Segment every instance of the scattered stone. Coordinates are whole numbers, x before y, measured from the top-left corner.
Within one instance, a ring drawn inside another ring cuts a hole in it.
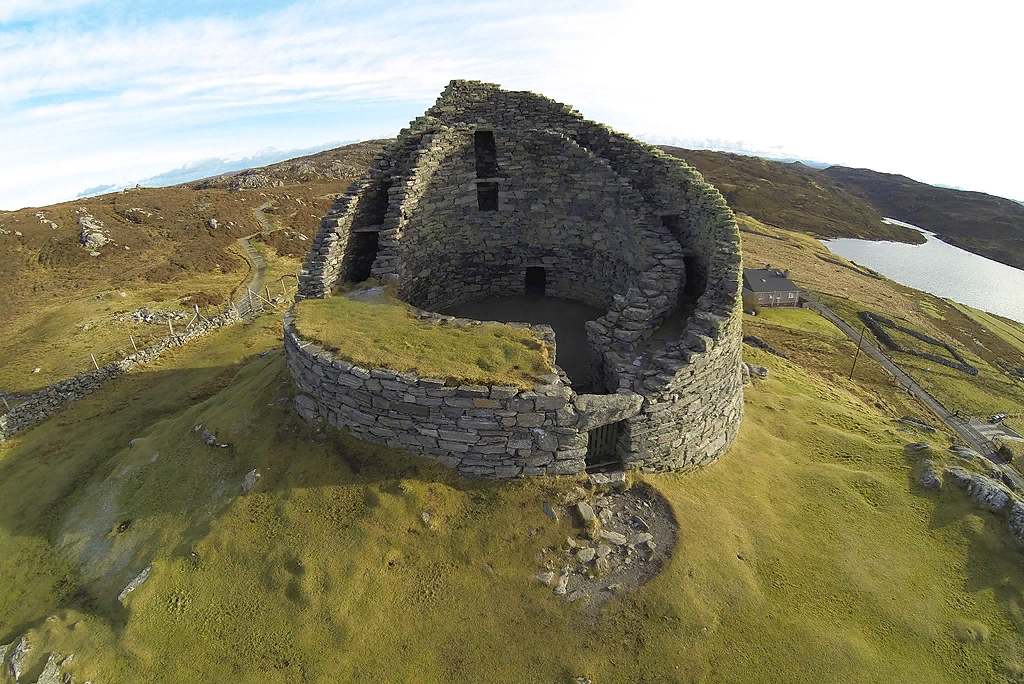
[[[928,489],[941,489],[941,481],[934,469],[934,464],[930,459],[925,459],[920,462],[922,470],[918,480],[921,485]]]
[[[604,575],[611,571],[611,564],[609,559],[606,555],[605,557],[600,557],[596,560],[595,564],[595,568],[596,572],[600,575]]]
[[[572,537],[568,537],[566,542],[569,549],[573,549],[576,548],[577,544],[576,540]]]
[[[981,456],[977,451],[961,445],[953,445],[949,447],[949,451],[961,458],[968,461],[972,461],[981,458]]]
[[[601,508],[599,511],[598,516],[603,524],[608,524],[612,520],[613,516],[613,511],[609,508]]]
[[[567,586],[569,578],[569,567],[567,566],[562,569],[557,583],[553,590],[554,595],[565,595],[567,591]]]
[[[62,684],[61,672],[60,671],[61,654],[56,652],[51,652],[48,657],[47,661],[42,672],[38,678],[35,684]]]
[[[600,533],[600,537],[616,545],[625,545],[627,540],[625,536],[618,532],[606,530],[602,530]]]
[[[77,221],[80,231],[79,240],[82,247],[93,251],[104,246],[110,242],[107,232],[102,223],[90,215],[86,214],[79,217]]]
[[[256,468],[248,472],[240,485],[243,492],[248,493],[254,486],[261,477],[261,475]]]
[[[596,487],[612,487],[618,489],[624,488],[626,483],[626,476],[624,471],[615,471],[610,473],[596,473],[589,475],[589,482]]]
[[[531,538],[537,535],[538,531],[534,528],[532,527],[528,527],[527,530],[527,536]]]
[[[751,377],[750,373],[749,368],[746,363],[741,363],[740,366],[742,379],[742,383],[745,385],[751,384]]]
[[[590,595],[584,589],[580,588],[575,590],[570,594],[567,599],[569,603],[574,603],[579,600],[587,597]]]
[[[617,593],[622,590],[623,586],[619,583],[614,583],[607,586],[606,590],[613,593]]]
[[[9,672],[15,681],[19,680],[23,672],[23,667],[31,647],[26,635],[22,637],[11,650],[7,662]]]
[[[1014,500],[1010,508],[1008,522],[1010,531],[1016,544],[1024,550],[1024,505],[1020,501]]]
[[[596,524],[597,520],[593,508],[586,502],[582,501],[577,504],[577,510],[581,519],[584,523],[586,525],[590,526]]]
[[[916,443],[911,443],[907,445],[907,449],[914,452],[922,452],[930,450],[930,444],[927,442],[918,442]]]
[[[640,516],[634,515],[631,520],[642,530],[646,532],[650,530],[649,524],[642,518]]]
[[[550,587],[556,576],[553,571],[547,571],[536,574],[535,578],[546,586]]]
[[[152,569],[152,564],[146,566],[135,578],[130,581],[118,596],[118,601],[123,604],[126,597],[144,583],[148,578]]]
[[[604,558],[608,556],[611,551],[611,547],[604,543],[600,543],[597,548],[596,554],[600,558]]]
[[[1009,504],[1011,497],[1004,487],[988,477],[979,473],[971,475],[968,491],[973,501],[980,506],[994,512],[1000,512]]]
[[[957,466],[947,468],[943,471],[945,475],[954,481],[960,488],[966,488],[969,484],[971,480],[971,473],[964,468]]]
[[[768,368],[760,365],[747,363],[746,365],[749,373],[752,377],[763,378],[761,379],[768,377],[769,372]]]
[[[429,524],[431,517],[429,513],[425,511],[421,513],[421,519],[424,524]]]
[[[202,438],[205,443],[210,446],[216,446],[216,439],[214,435],[210,433],[208,429],[204,429],[202,434]]]
[[[576,556],[578,560],[582,563],[588,563],[594,559],[597,552],[594,548],[590,547],[584,547],[576,552]]]
[[[136,439],[132,439],[129,443],[129,448],[133,448],[135,444],[142,440],[144,438],[134,438]]]
[[[585,499],[587,495],[585,490],[579,486],[573,487],[573,489],[563,493],[561,497],[564,504],[571,506]]]
[[[653,540],[653,536],[650,532],[645,532],[637,535],[629,542],[628,547],[632,549],[649,541]]]
[[[544,502],[543,506],[543,510],[546,516],[550,518],[553,521],[558,522],[558,516],[556,512],[550,505],[548,502]]]

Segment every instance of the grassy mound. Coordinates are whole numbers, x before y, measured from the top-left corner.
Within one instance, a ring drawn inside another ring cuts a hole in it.
[[[421,376],[443,378],[454,384],[492,384],[531,388],[538,382],[538,376],[553,373],[548,350],[531,330],[495,324],[454,327],[421,322],[415,318],[407,305],[387,297],[365,302],[343,297],[302,300],[296,306],[296,328],[302,338],[312,341],[327,349],[335,350],[338,357],[364,367],[385,367],[400,371],[417,371]]]
[[[1023,669],[1024,577],[1004,521],[973,507],[959,491],[924,492],[913,484],[914,464],[903,455],[903,440],[871,403],[791,362],[751,349],[747,360],[770,367],[770,377],[747,389],[746,418],[737,443],[719,464],[694,474],[642,477],[666,497],[681,525],[678,545],[659,576],[640,590],[611,600],[595,619],[533,580],[540,548],[559,546],[575,530],[573,519],[548,520],[541,507],[576,481],[544,478],[512,483],[464,480],[430,461],[359,442],[333,431],[320,435],[277,398],[294,392],[279,350],[237,366],[238,357],[276,347],[274,320],[229,328],[169,355],[150,371],[127,375],[0,448],[0,644],[29,633],[29,682],[39,673],[48,651],[77,654],[70,668],[76,681],[416,681],[594,681],[990,682]],[[151,577],[120,605],[115,596],[139,570],[152,562]],[[207,447],[193,428],[200,423],[229,448]],[[240,491],[241,478],[254,467],[263,475],[250,493]]]

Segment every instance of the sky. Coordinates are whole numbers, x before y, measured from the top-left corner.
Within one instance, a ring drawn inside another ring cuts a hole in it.
[[[1024,134],[1020,104],[1023,59],[1018,32],[1024,21],[1024,3],[1007,0],[864,0],[842,3],[813,0],[628,0],[553,0],[402,2],[223,0],[0,0],[0,210],[67,201],[85,192],[136,184],[167,184],[277,160],[357,140],[391,137],[431,105],[451,78],[472,78],[539,93],[573,105],[587,117],[647,141],[821,161],[907,175],[916,179],[1024,200]]]

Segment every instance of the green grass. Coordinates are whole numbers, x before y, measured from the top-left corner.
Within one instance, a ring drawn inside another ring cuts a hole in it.
[[[1020,352],[1024,354],[1024,325],[997,315],[991,314],[985,311],[947,300],[955,308],[969,318],[974,320],[1002,339]]]
[[[534,580],[537,553],[576,532],[572,519],[547,520],[540,505],[576,483],[572,478],[500,482],[465,480],[429,461],[350,439],[332,430],[325,441],[276,397],[294,393],[279,350],[238,367],[239,357],[277,345],[274,321],[268,316],[247,329],[235,325],[160,359],[158,366],[122,377],[0,448],[1,644],[27,631],[34,645],[29,672],[34,678],[49,650],[77,654],[71,668],[76,681],[193,681],[568,682],[581,675],[602,682],[896,682],[991,682],[1020,666],[1024,623],[1024,575],[1004,521],[974,508],[958,490],[926,494],[915,487],[901,437],[872,405],[790,362],[750,349],[747,360],[770,367],[770,377],[746,390],[746,416],[738,441],[718,464],[692,474],[640,477],[667,497],[681,527],[678,545],[660,575],[642,589],[609,602],[595,619],[556,598]],[[152,561],[153,573],[122,607],[113,598],[133,574]],[[201,422],[229,447],[211,450],[192,429]],[[252,492],[241,496],[237,483],[253,467],[264,475]]]
[[[811,333],[829,338],[840,340],[848,339],[845,334],[833,324],[813,310],[809,309],[780,307],[772,308],[765,307],[755,318],[757,322]],[[748,315],[744,320],[751,319]]]
[[[312,341],[327,349],[335,349],[338,357],[365,367],[385,367],[400,371],[416,371],[423,377],[443,378],[453,383],[492,384],[531,388],[538,382],[538,376],[553,373],[547,349],[534,333],[527,329],[494,324],[455,327],[417,321],[406,304],[387,298],[365,302],[339,296],[301,301],[296,306],[296,328],[302,338]]]
[[[1016,413],[1024,411],[1024,390],[1019,383],[972,351],[961,346],[960,350],[967,362],[980,370],[976,377],[912,355],[882,349],[901,368],[948,409],[973,415],[984,416],[999,412]],[[838,315],[859,330],[863,325],[856,313],[863,307],[856,302],[833,297],[825,303]],[[897,332],[900,343],[917,350],[946,355],[945,351]],[[867,339],[873,339],[869,330]],[[882,347],[881,343],[876,341],[876,346]]]

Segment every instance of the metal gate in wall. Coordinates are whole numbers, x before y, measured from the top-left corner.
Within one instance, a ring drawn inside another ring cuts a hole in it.
[[[586,460],[589,466],[603,465],[614,461],[618,429],[618,423],[612,423],[589,430],[588,436],[588,451]]]

